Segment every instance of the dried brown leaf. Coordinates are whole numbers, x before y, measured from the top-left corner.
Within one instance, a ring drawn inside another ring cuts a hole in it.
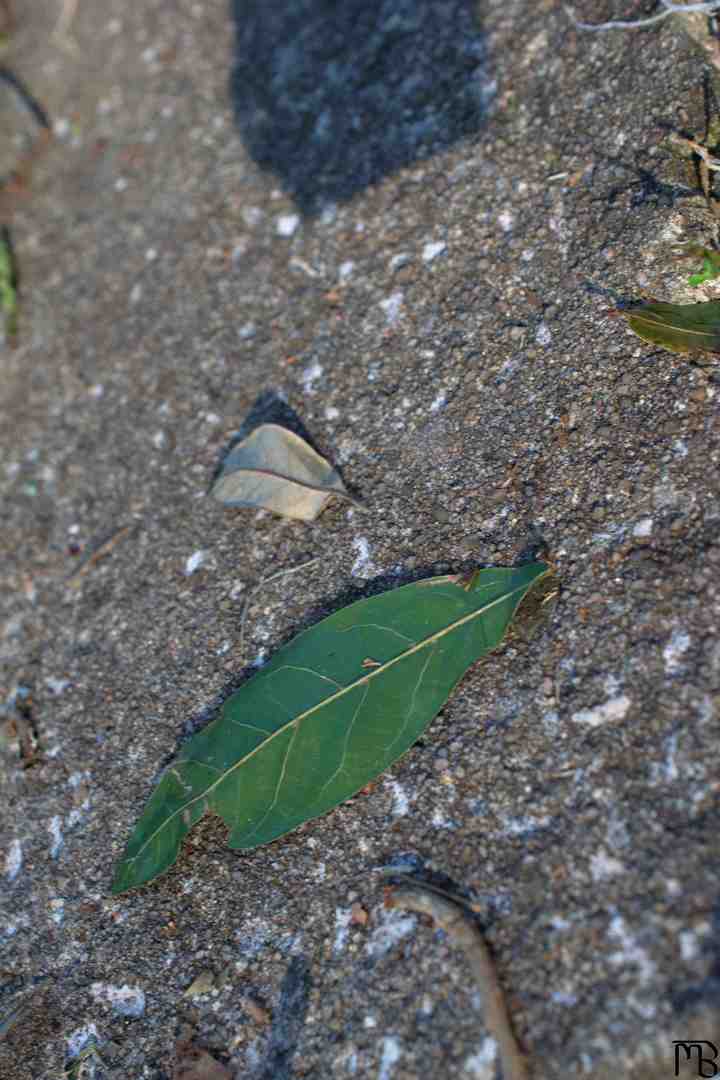
[[[190,1039],[182,1039],[177,1042],[175,1049],[175,1059],[172,1080],[232,1080],[232,1073],[205,1050],[197,1046]]]
[[[225,505],[264,508],[290,518],[311,521],[318,517],[332,495],[350,498],[338,473],[327,461],[295,433],[276,424],[264,424],[257,428],[231,451],[223,465],[222,471],[212,490],[212,496]]]

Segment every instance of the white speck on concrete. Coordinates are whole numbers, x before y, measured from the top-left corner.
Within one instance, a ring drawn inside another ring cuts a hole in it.
[[[314,383],[322,377],[324,369],[318,362],[314,362],[303,370],[302,378],[302,382],[305,392],[309,394],[314,393]]]
[[[687,962],[693,962],[700,956],[700,945],[696,933],[690,930],[683,930],[678,934],[678,938],[682,959]]]
[[[653,526],[653,517],[646,517],[637,522],[632,531],[632,535],[637,538],[644,538],[649,536],[652,534]]]
[[[52,840],[50,851],[51,858],[55,859],[58,857],[63,845],[63,839],[61,827],[61,817],[56,815],[49,822],[48,827]]]
[[[400,940],[409,935],[415,930],[417,919],[416,915],[405,915],[397,909],[380,909],[379,922],[368,939],[366,950],[371,957],[378,957],[383,955],[396,945]]]
[[[639,980],[642,984],[648,984],[652,982],[656,972],[656,966],[647,952],[630,933],[622,916],[614,915],[608,929],[608,936],[618,942],[620,946],[620,950],[609,955],[608,960],[615,966],[626,968],[631,964],[637,969]]]
[[[131,289],[129,295],[129,303],[133,305],[137,304],[141,299],[143,292],[143,286],[138,282],[136,282]]]
[[[404,296],[403,291],[396,291],[387,298],[379,303],[385,314],[388,325],[392,326],[398,321],[403,302]]]
[[[90,1041],[98,1042],[98,1037],[96,1025],[94,1023],[90,1023],[77,1029],[67,1037],[67,1056],[71,1059],[76,1058],[85,1048]]]
[[[560,720],[559,713],[554,710],[548,710],[542,714],[542,721],[543,729],[547,735],[551,736],[556,735],[560,727]]]
[[[347,260],[340,265],[338,273],[340,283],[345,283],[351,277],[355,267],[355,263],[351,260]]]
[[[625,870],[623,863],[609,855],[605,850],[601,848],[596,853],[591,856],[590,863],[590,869],[593,880],[597,882],[609,878],[622,874]]]
[[[333,945],[333,952],[337,955],[343,950],[346,944],[349,933],[349,928],[352,916],[352,908],[345,909],[337,907],[335,914],[335,937]]]
[[[200,568],[206,560],[208,553],[207,551],[202,549],[193,553],[186,561],[184,572],[186,576],[190,576]]]
[[[103,397],[104,393],[104,388],[103,384],[93,384],[88,390],[88,395],[94,399],[97,400]]]
[[[96,982],[91,985],[91,994],[96,1001],[105,1002],[109,1004],[115,1012],[127,1017],[139,1017],[145,1012],[145,995],[143,990],[138,987],[132,987],[126,984],[120,987],[104,983]]]
[[[145,255],[146,261],[151,262],[155,261],[157,259],[158,255],[157,249],[151,247],[146,250]]]
[[[253,206],[249,206],[242,209],[241,214],[245,224],[251,227],[260,223],[264,217],[264,213],[261,208]]]
[[[513,215],[508,211],[503,211],[498,216],[497,220],[504,232],[508,232],[512,230],[514,222]]]
[[[238,335],[241,340],[249,340],[256,336],[256,325],[252,322],[247,322],[238,328]]]
[[[665,743],[667,755],[664,764],[656,763],[653,771],[655,780],[660,779],[668,782],[672,782],[678,779],[679,773],[677,762],[678,735],[675,733],[668,737]]]
[[[390,784],[393,800],[392,812],[394,817],[399,817],[407,815],[409,811],[409,802],[407,794],[401,784],[397,781],[392,780]]]
[[[534,817],[530,815],[519,817],[510,817],[506,819],[504,830],[506,834],[519,836],[536,832],[539,829],[546,828],[550,823],[552,819],[546,815],[539,817]]]
[[[432,817],[432,825],[436,828],[451,830],[453,830],[457,827],[456,823],[444,816],[438,807],[436,808]]]
[[[401,1044],[396,1036],[387,1036],[383,1038],[383,1048],[380,1066],[380,1070],[378,1074],[378,1080],[390,1080],[391,1075],[394,1067],[400,1059],[401,1055]]]
[[[222,418],[218,414],[211,412],[205,414],[205,422],[209,424],[214,425],[220,423]]]
[[[542,346],[548,346],[552,340],[552,335],[549,328],[545,322],[541,322],[538,327],[535,336],[536,343]]]
[[[689,648],[691,641],[690,637],[684,630],[677,628],[672,632],[670,639],[663,649],[663,656],[666,672],[671,675],[677,673],[682,670],[683,666],[682,658]]]
[[[402,268],[411,261],[411,257],[409,253],[401,252],[392,257],[389,264],[390,271],[394,272]]]
[[[529,263],[534,259],[535,255],[535,251],[532,249],[524,249],[521,253],[521,258],[523,262]]]
[[[315,865],[314,872],[314,876],[315,880],[320,881],[324,881],[326,878],[326,863],[320,862]]]
[[[264,1041],[258,1040],[248,1044],[245,1051],[245,1060],[249,1074],[254,1072],[259,1066],[262,1059],[260,1051]]]
[[[685,232],[685,226],[678,215],[668,218],[668,219],[660,235],[662,240],[671,241],[678,240]]]
[[[281,215],[277,220],[276,227],[278,235],[285,237],[289,237],[293,235],[298,227],[300,222],[300,217],[296,214]]]
[[[17,877],[22,866],[22,845],[20,839],[14,839],[11,843],[5,861],[5,873],[9,881],[14,881]]]
[[[267,655],[267,649],[261,648],[252,663],[252,666],[256,668],[260,668],[264,665]]]
[[[363,1021],[363,1026],[367,1029],[373,1029],[377,1027],[377,1021],[375,1017],[371,1015],[366,1015]]]
[[[64,911],[65,901],[61,898],[54,898],[49,903],[51,919],[58,925],[61,924],[64,918]]]
[[[447,399],[444,392],[440,392],[435,398],[432,402],[430,406],[430,411],[435,412],[439,411],[446,403]]]
[[[587,709],[580,710],[572,715],[572,721],[592,727],[596,727],[606,723],[621,720],[625,717],[632,703],[626,695],[621,695],[600,705]]]
[[[353,540],[353,546],[357,552],[357,556],[351,570],[351,575],[356,577],[365,578],[371,577],[377,572],[375,566],[370,557],[370,546],[368,540],[364,537],[360,536]]]
[[[329,406],[325,408],[325,418],[330,421],[336,420],[340,415],[340,410],[333,406]]]
[[[497,1044],[494,1039],[488,1036],[483,1041],[479,1050],[464,1061],[464,1072],[474,1080],[494,1080],[496,1073]]]
[[[429,263],[446,251],[446,244],[441,241],[437,242],[429,242],[424,245],[422,253],[422,258],[425,263]]]
[[[69,679],[53,678],[46,678],[45,683],[54,695],[59,695],[72,684]]]

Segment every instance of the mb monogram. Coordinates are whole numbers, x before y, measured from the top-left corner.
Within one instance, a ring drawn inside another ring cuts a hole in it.
[[[680,1064],[681,1060],[690,1061],[696,1056],[697,1062],[697,1076],[709,1078],[717,1076],[720,1071],[720,1067],[715,1063],[718,1055],[718,1048],[709,1040],[673,1040],[675,1077],[679,1077]]]

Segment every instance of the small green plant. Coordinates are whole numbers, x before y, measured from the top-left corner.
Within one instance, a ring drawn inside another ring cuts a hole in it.
[[[703,258],[703,267],[701,272],[691,275],[688,280],[689,285],[695,287],[720,277],[720,252],[708,248],[700,247],[692,249],[688,254]]]
[[[17,274],[12,248],[7,231],[3,230],[0,234],[0,311],[5,324],[5,334],[8,340],[12,341],[17,337],[18,327]]]

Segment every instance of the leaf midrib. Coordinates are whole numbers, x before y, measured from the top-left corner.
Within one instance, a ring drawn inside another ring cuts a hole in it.
[[[159,833],[164,829],[179,815],[183,813],[200,800],[204,799],[233,772],[266,747],[271,740],[286,732],[293,725],[298,726],[305,719],[357,687],[366,684],[396,664],[466,623],[490,610],[496,605],[507,601],[520,592],[527,592],[530,585],[535,585],[547,571],[528,583],[524,584],[471,612],[447,626],[416,643],[384,664],[337,691],[273,731],[256,747],[224,771],[220,777],[200,794],[190,800],[164,819],[135,855],[125,861],[126,865],[136,862]],[[193,764],[192,759],[184,759],[177,762],[176,766],[183,764]]]
[[[663,316],[657,315],[654,320],[650,313],[643,315],[634,313],[629,317],[651,327],[659,328],[672,333],[710,337],[717,336],[720,331],[720,325],[715,329],[696,330],[691,328],[683,327],[675,325],[664,320]]]
[[[220,477],[220,481],[238,473],[251,474],[256,474],[262,477],[268,477],[319,493],[345,495],[349,497],[345,491],[328,485],[314,484],[301,478],[272,469],[266,469],[254,466],[241,466],[239,468],[230,470]]]

